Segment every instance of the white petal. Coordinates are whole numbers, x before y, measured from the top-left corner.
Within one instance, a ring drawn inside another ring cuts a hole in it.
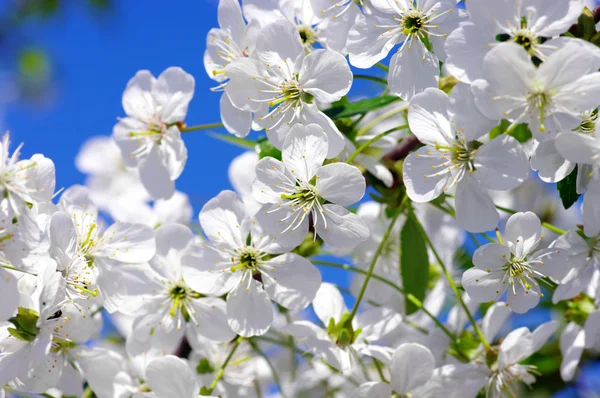
[[[156,396],[158,398],[168,398],[172,397],[191,398],[197,396],[199,392],[199,387],[196,381],[196,378],[189,366],[184,360],[170,355],[152,360],[145,369],[145,380]]]
[[[199,217],[200,223],[205,233],[211,242],[217,246],[224,245],[229,248],[236,249],[244,246],[248,235],[250,232],[250,219],[246,212],[244,204],[238,195],[232,191],[225,190],[220,193],[214,198],[208,201],[201,210]]]
[[[235,191],[239,193],[243,198],[252,194],[252,185],[256,177],[256,166],[259,160],[258,156],[255,151],[247,151],[236,157],[231,162],[228,171],[228,178]]]
[[[356,322],[355,330],[360,328],[362,331],[358,339],[363,339],[372,342],[378,341],[390,333],[399,328],[402,321],[402,317],[398,312],[386,307],[374,307],[366,310],[356,316]]]
[[[503,267],[510,258],[510,249],[506,246],[494,243],[489,243],[478,248],[473,255],[473,264],[480,269],[485,270],[490,269],[497,270]]]
[[[154,144],[149,153],[139,165],[139,176],[142,183],[150,195],[155,199],[167,199],[171,197],[175,191],[175,186],[172,180],[168,169],[165,163],[165,159],[162,158],[160,148]]]
[[[48,229],[48,233],[50,240],[50,247],[49,251],[52,256],[57,262],[57,266],[59,270],[62,270],[69,265],[71,260],[78,255],[77,237],[72,217],[65,212],[59,211],[52,215]]]
[[[558,89],[560,96],[560,102],[563,107],[569,110],[564,112],[564,116],[570,114],[574,117],[578,116],[579,113],[592,109],[600,102],[600,72],[596,72],[581,77],[576,80],[564,85]],[[577,126],[576,124],[573,127],[568,128],[573,128]]]
[[[511,312],[504,302],[496,302],[487,310],[482,323],[482,331],[485,337],[489,342],[493,342],[496,337],[498,332],[503,325],[510,316]]]
[[[562,355],[562,359],[560,371],[562,379],[565,381],[571,381],[574,377],[579,365],[580,359],[584,349],[585,332],[580,326],[573,322],[570,322],[565,328],[560,339],[560,348]]]
[[[273,320],[273,308],[269,297],[259,282],[253,279],[251,275],[247,274],[240,283],[227,297],[227,313],[229,324],[232,330],[238,334],[245,337],[249,337],[261,335],[267,332],[270,327]]]
[[[438,197],[444,191],[444,187],[448,184],[448,180],[452,174],[445,171],[448,166],[444,165],[447,161],[442,153],[430,147],[425,146],[408,155],[403,165],[403,180],[406,187],[407,193],[411,200],[420,203],[428,202]]]
[[[0,301],[3,303],[0,307],[0,322],[3,322],[9,319],[17,309],[20,300],[19,297],[19,292],[17,286],[17,280],[15,276],[1,268],[0,269]]]
[[[468,142],[469,141],[475,140],[486,134],[496,125],[496,121],[486,117],[477,109],[474,98],[469,85],[465,84],[457,84],[453,89],[450,96],[450,102],[448,108],[448,114],[451,118],[454,125],[455,131],[462,131]]]
[[[345,138],[329,117],[319,110],[315,104],[305,104],[300,116],[300,122],[306,125],[313,124],[317,124],[321,127],[328,138],[328,147],[327,158],[330,159],[336,157],[343,149],[345,145]]]
[[[319,167],[316,171],[317,181],[315,185],[318,195],[330,202],[343,206],[349,206],[357,202],[363,197],[366,187],[366,181],[359,169],[354,166],[344,163],[338,162]]]
[[[128,116],[132,116],[143,120],[151,118],[154,114],[156,107],[156,103],[151,93],[153,87],[156,82],[156,80],[148,70],[142,70],[137,72],[135,76],[129,81],[123,95],[122,103],[125,111]]]
[[[262,74],[261,70],[262,66],[258,60],[244,57],[227,64],[225,71],[230,80],[228,82],[225,88],[225,91],[232,104],[238,109],[246,111],[258,111],[261,107],[261,102],[253,101],[257,99],[264,99],[264,94],[261,95],[258,90],[265,89],[264,82],[260,82]]]
[[[545,182],[556,182],[560,181],[570,174],[574,168],[575,164],[565,159],[558,151],[555,144],[555,140],[548,139],[539,143],[531,157],[531,168],[538,171],[540,179],[541,179]]]
[[[541,221],[534,213],[529,211],[527,212],[521,212],[511,215],[506,224],[504,235],[505,240],[514,244],[516,248],[515,254],[518,256],[529,254],[538,246],[541,234]]]
[[[219,266],[219,262],[223,262],[223,257],[218,254],[216,248],[193,244],[189,246],[185,254],[181,259],[181,267],[183,279],[193,289],[203,294],[207,294],[219,296],[227,293],[236,286],[239,281],[240,277],[239,273],[223,272],[229,267]]]
[[[484,270],[476,268],[470,268],[463,273],[462,280],[462,285],[469,295],[474,300],[478,302],[488,302],[496,299],[506,290],[506,286],[502,284],[502,276],[497,273],[489,273]]]
[[[542,18],[544,26],[540,26],[539,35],[546,37],[552,37],[563,33],[569,29],[571,25],[577,22],[577,19],[582,13],[585,2],[581,0],[561,0],[557,3],[551,5],[543,1],[538,0],[531,2],[538,13],[544,17]],[[554,5],[560,5],[557,7]]]
[[[378,27],[373,25],[387,25],[389,22],[389,18],[385,18],[374,16],[360,17],[354,26],[350,31],[348,36],[347,49],[349,53],[349,61],[354,67],[366,69],[371,67],[376,63],[385,58],[394,45],[398,42],[397,34],[386,34],[388,27]]]
[[[483,79],[483,60],[490,48],[486,39],[472,22],[464,22],[447,37],[445,47],[447,55],[445,66],[452,75],[461,81],[469,84],[478,79]]]
[[[420,42],[413,45],[414,39],[412,43],[405,45],[404,49],[393,56],[390,62],[388,78],[388,84],[391,93],[400,97],[405,100],[409,100],[417,94],[423,92],[426,88],[438,87],[439,69],[439,62],[436,56],[426,50],[424,46]]]
[[[328,325],[330,320],[333,319],[335,323],[339,322],[343,314],[348,311],[341,294],[335,286],[329,283],[322,283],[314,298],[313,305],[314,310],[317,316],[324,325]]]
[[[350,212],[343,207],[333,204],[322,205],[323,209],[323,215],[326,221],[323,221],[319,214],[318,221],[315,219],[315,228],[318,234],[324,240],[326,244],[334,248],[341,249],[351,249],[369,237],[369,231],[368,227],[360,217]]]
[[[155,243],[154,234],[152,228],[142,224],[123,223],[117,222],[110,226],[103,234],[98,248],[94,251],[94,255],[113,259],[119,261],[129,263],[136,263],[148,261],[155,253]]]
[[[282,160],[288,170],[292,172],[294,176],[302,181],[307,182],[315,175],[316,169],[322,165],[327,155],[328,149],[328,138],[321,127],[316,124],[311,124],[304,126],[301,124],[295,124],[290,130],[287,137],[284,142],[282,152]]]
[[[539,66],[538,75],[541,84],[545,87],[551,87],[555,88],[569,84],[584,76],[597,71],[600,67],[600,59],[595,52],[588,51],[577,42],[567,41],[565,45],[557,51],[553,53]]]
[[[346,60],[342,55],[330,50],[315,50],[306,57],[299,72],[299,82],[304,90],[314,96],[317,101],[327,103],[336,101],[348,93],[352,84],[353,77]]]
[[[538,326],[532,333],[532,350],[535,352],[542,348],[547,341],[551,338],[558,328],[559,322],[555,320],[551,320],[553,321],[546,322]]]
[[[447,142],[448,139],[454,137],[448,115],[448,108],[450,104],[450,99],[445,93],[437,89],[430,88],[411,99],[408,114],[408,123],[411,130],[421,142],[433,146]]]
[[[386,383],[380,382],[368,382],[361,385],[354,390],[350,396],[352,398],[389,398],[392,394],[392,389],[390,385]]]
[[[284,307],[293,310],[300,310],[306,308],[313,300],[321,284],[321,275],[318,269],[306,259],[294,253],[287,253],[264,262],[260,267],[264,289],[271,298]]]
[[[466,174],[464,178],[457,184],[455,201],[456,205],[456,212],[457,220],[460,226],[470,232],[485,232],[496,228],[499,218],[494,202],[490,196],[471,175]]]
[[[260,59],[264,62],[274,56],[278,57],[282,60],[290,59],[293,63],[299,57],[304,55],[304,51],[298,31],[295,25],[289,21],[285,20],[279,20],[265,26],[261,29],[260,34],[257,39],[256,47],[256,51]]]
[[[589,282],[592,278],[594,273],[594,266],[589,262],[582,266],[572,268],[557,287],[553,295],[553,303],[572,298],[583,292],[587,289]]]
[[[241,44],[243,39],[246,28],[246,25],[243,19],[241,7],[238,0],[220,0],[218,7],[218,13],[217,13],[219,25],[222,29],[226,31],[231,35],[230,40],[237,44]]]
[[[190,304],[193,308],[195,313],[190,314],[192,321],[188,322],[187,333],[194,333],[199,334],[213,341],[226,342],[232,340],[236,335],[229,326],[226,311],[226,304],[224,300],[217,298],[212,298],[208,297],[191,300]]]
[[[490,189],[501,190],[507,190],[515,188],[528,178],[529,172],[529,162],[527,156],[519,142],[513,137],[504,134],[495,138],[478,149],[473,162],[476,169],[476,177]]]
[[[195,82],[193,76],[187,73],[182,69],[178,67],[171,67],[162,72],[157,79],[153,87],[152,93],[160,110],[161,120],[168,124],[184,120],[187,113],[188,106],[194,94]]]
[[[436,364],[432,353],[425,347],[419,344],[409,343],[400,345],[400,346],[393,355],[390,369],[391,373],[391,385],[393,390],[400,395],[404,395],[425,384],[431,377]]]
[[[252,122],[252,113],[249,111],[240,110],[234,106],[226,93],[223,93],[220,100],[220,116],[223,123],[228,132],[242,138],[247,136],[249,134]]]
[[[598,348],[600,345],[600,310],[597,310],[589,314],[584,326],[585,334],[585,347],[591,349]]]
[[[589,183],[588,188],[585,194],[582,209],[582,213],[584,221],[584,232],[586,236],[595,236],[600,233],[600,181],[593,180]]]
[[[540,294],[539,287],[533,284],[530,289],[527,289],[519,283],[515,282],[516,283],[508,288],[507,299],[508,304],[512,311],[519,314],[523,314],[536,306],[540,300]],[[514,286],[514,292],[512,291]]]
[[[257,221],[276,241],[273,249],[280,253],[276,247],[293,249],[301,243],[307,235],[309,230],[309,220],[307,216],[298,226],[297,221],[292,228],[288,228],[295,218],[292,214],[295,210],[285,206],[277,207],[280,205],[276,204],[274,205],[265,205],[256,213],[255,217]],[[286,221],[281,221],[287,219]]]
[[[300,179],[305,172],[307,167],[295,169],[291,164],[289,168],[284,163],[271,157],[266,157],[257,162],[256,167],[256,178],[252,186],[252,193],[254,198],[261,203],[282,203],[281,195],[295,188],[296,180],[295,174],[297,173]],[[308,180],[303,178],[304,182]],[[294,169],[294,173],[290,172]]]
[[[531,350],[533,338],[532,334],[525,326],[511,331],[505,338],[500,345],[498,358],[499,366],[503,368],[510,365],[515,364],[526,358],[533,353]]]

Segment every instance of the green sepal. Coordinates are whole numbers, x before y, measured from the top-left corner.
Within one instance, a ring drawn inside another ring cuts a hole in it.
[[[11,335],[21,340],[32,342],[36,337],[40,330],[37,326],[37,324],[39,317],[39,313],[34,310],[22,307],[18,307],[17,316],[9,319],[9,321],[16,327],[7,329]]]
[[[211,393],[208,387],[203,386],[200,391],[199,394],[201,396],[211,396]]]
[[[215,370],[207,358],[201,358],[198,362],[196,369],[197,374],[210,374],[215,372]]]

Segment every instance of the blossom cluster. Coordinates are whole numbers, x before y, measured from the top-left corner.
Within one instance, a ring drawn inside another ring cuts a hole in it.
[[[54,162],[40,154],[20,160],[20,146],[11,150],[8,132],[0,145],[0,396],[99,397],[368,397],[516,397],[533,387],[540,372],[532,358],[558,344],[561,378],[567,383],[575,378],[585,349],[592,355],[600,350],[600,131],[597,123],[600,100],[600,37],[593,12],[577,0],[335,0],[219,0],[218,26],[209,31],[203,61],[220,97],[220,124],[189,126],[185,120],[195,93],[195,77],[175,66],[156,76],[142,69],[127,83],[122,98],[123,112],[110,137],[96,137],[85,143],[75,162],[78,169],[89,176],[85,184],[56,190]],[[205,202],[196,219],[188,195],[175,189],[189,155],[202,157],[202,148],[187,148],[183,133],[221,127],[228,131],[219,138],[253,149],[232,160],[229,172],[232,188]],[[511,319],[543,307],[552,309],[552,319],[534,327],[512,328]],[[326,267],[352,277],[349,286],[321,275]],[[369,93],[348,94],[358,79],[370,80]],[[106,338],[106,322],[116,330]]]

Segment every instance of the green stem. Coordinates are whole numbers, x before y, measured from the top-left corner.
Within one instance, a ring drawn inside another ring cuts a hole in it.
[[[357,312],[366,291],[369,282],[374,270],[377,261],[383,250],[396,222],[403,211],[408,201],[408,196],[405,194],[404,198],[392,219],[372,259],[363,284],[347,321],[348,326],[352,321]]]
[[[380,363],[379,362],[376,358],[373,358],[373,361],[379,375],[382,382],[388,383],[388,381],[385,377]]]
[[[231,360],[236,351],[240,345],[244,338],[243,336],[239,336],[236,340],[229,354],[219,369],[208,390],[209,394],[212,394],[217,385],[217,384],[222,377],[226,368]]]
[[[355,74],[354,77],[355,79],[359,79],[373,81],[383,85],[387,86],[388,83],[387,82],[385,79],[373,76],[359,74]]]
[[[2,264],[2,268],[19,272],[27,274],[34,276],[38,276],[37,274],[33,273],[23,270],[16,268],[10,265],[8,265]]]
[[[382,138],[396,131],[408,128],[408,125],[401,125],[403,126],[398,126],[381,133],[359,146],[356,150],[346,161],[349,165],[355,158],[357,156],[366,149],[372,144]]]
[[[491,350],[491,346],[490,346],[474,318],[463,299],[461,294],[453,279],[445,265],[427,234],[410,206],[409,207],[409,211],[414,219],[425,241],[430,248],[443,271],[448,282],[472,325],[481,342],[487,350]]]
[[[476,237],[472,232],[468,232],[468,234],[472,240],[478,248],[482,246]]]
[[[402,106],[392,109],[380,115],[372,120],[366,124],[362,128],[358,130],[357,135],[358,136],[364,135],[366,133],[371,129],[376,126],[383,121],[397,114],[402,113],[409,107],[407,103]]]
[[[389,72],[389,67],[379,62],[375,64],[375,66],[387,72]]]
[[[222,123],[210,123],[212,124],[207,124],[201,125],[191,126],[183,128],[179,132],[184,133],[196,131],[209,129],[225,127]]]
[[[247,340],[255,352],[262,357],[263,357],[270,369],[273,377],[273,379],[279,390],[282,397],[285,398],[284,392],[281,386],[281,383],[277,372],[274,366],[271,361],[268,357],[260,348],[255,341]]]
[[[439,321],[435,315],[428,311],[420,300],[410,293],[407,293],[404,289],[385,278],[375,274],[371,274],[372,278],[386,284],[405,296],[406,299],[408,300],[419,309],[423,311],[452,341],[456,341],[456,336],[451,332]],[[356,267],[325,261],[311,259],[312,264],[341,269],[348,271],[367,275],[367,271]],[[420,327],[417,330],[424,332]]]

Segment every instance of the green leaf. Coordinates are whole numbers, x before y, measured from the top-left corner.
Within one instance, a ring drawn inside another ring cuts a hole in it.
[[[586,7],[584,7],[583,12],[579,18],[577,24],[577,36],[585,40],[589,40],[593,37],[596,32],[595,26],[594,15],[592,11]]]
[[[578,199],[580,195],[576,193],[577,179],[577,174],[578,166],[576,166],[572,172],[565,178],[557,183],[557,189],[563,205],[564,209],[569,209]]]
[[[265,137],[261,137],[257,142],[254,148],[261,159],[265,157],[272,157],[278,160],[281,160],[282,154],[280,150],[273,146],[270,140]]]
[[[407,293],[411,293],[417,298],[422,301],[424,300],[429,276],[429,261],[426,243],[423,238],[418,222],[415,218],[414,213],[410,212],[401,230],[400,237],[400,269],[403,287]],[[414,313],[418,308],[408,300],[406,302],[406,316]]]
[[[14,337],[21,340],[31,342],[35,339],[40,329],[37,326],[37,322],[39,318],[39,315],[37,311],[23,307],[18,308],[17,316],[10,318],[9,322],[13,324],[16,328],[9,328],[8,332]]]
[[[232,135],[215,133],[213,132],[208,132],[207,134],[212,137],[243,148],[250,149],[254,150],[257,142],[249,139],[237,137]]]
[[[513,128],[509,135],[514,137],[518,141],[521,143],[524,143],[528,141],[532,138],[532,134],[528,127],[526,123],[521,123]],[[503,119],[499,124],[490,130],[490,139],[493,139],[505,133],[508,128],[511,124],[508,120]]]
[[[395,96],[380,96],[382,97],[377,97],[340,105],[324,110],[324,113],[332,119],[336,119],[348,117],[361,114],[381,108],[394,102],[400,100],[400,98]]]

